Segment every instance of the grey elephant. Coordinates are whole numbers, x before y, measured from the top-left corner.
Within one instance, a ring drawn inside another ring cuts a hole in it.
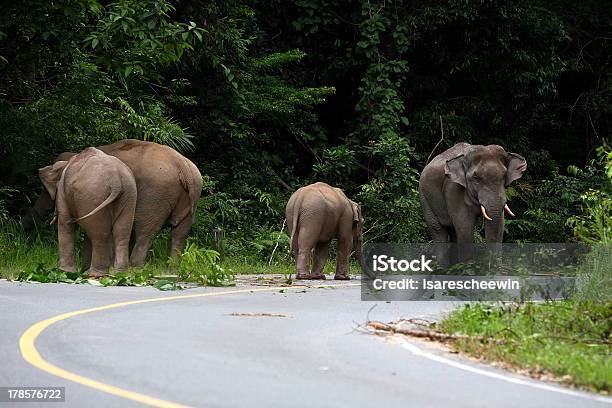
[[[114,249],[115,269],[119,271],[126,270],[129,265],[129,244],[137,198],[136,182],[131,171],[122,161],[95,148],[91,147],[72,157],[67,161],[60,161],[39,170],[39,176],[51,198],[55,198],[57,214],[60,268],[73,273],[76,269],[74,246],[77,222],[92,243],[92,254],[89,275],[96,277],[107,273]]]
[[[134,244],[130,257],[130,265],[141,266],[145,263],[147,254],[157,233],[167,223],[172,227],[171,255],[176,256],[182,252],[186,238],[195,220],[196,206],[202,191],[202,177],[197,167],[189,160],[171,148],[156,143],[130,139],[125,139],[109,145],[99,146],[98,149],[109,155],[116,157],[129,167],[135,178],[138,192],[133,229]],[[22,225],[27,229],[33,227],[35,218],[49,213],[54,208],[53,200],[47,191],[43,191],[32,208],[22,220]],[[84,250],[84,264],[87,268],[91,244],[86,240]],[[66,160],[76,154],[67,152],[59,155],[56,160]]]
[[[422,171],[419,183],[419,190],[423,213],[434,243],[456,242],[460,243],[473,243],[473,232],[477,221],[481,215],[485,220],[485,239],[487,243],[500,243],[503,239],[505,212],[514,217],[507,203],[505,188],[514,181],[521,178],[527,167],[527,161],[518,154],[506,152],[503,148],[497,145],[484,146],[459,143],[435,157]]]
[[[344,280],[349,279],[348,270],[348,261],[354,246],[358,260],[362,266],[362,229],[364,221],[360,206],[346,197],[342,190],[330,186],[322,182],[318,182],[301,188],[292,194],[286,206],[286,218],[291,237],[291,246],[296,259],[297,270],[296,279],[325,279],[323,270],[329,256],[329,250],[331,239],[338,238],[337,257],[335,279]],[[310,271],[310,258],[313,248],[315,249],[315,259],[312,271]]]

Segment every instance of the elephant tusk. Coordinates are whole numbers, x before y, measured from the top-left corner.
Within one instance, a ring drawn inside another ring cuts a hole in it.
[[[481,212],[484,218],[489,221],[492,221],[493,219],[489,217],[483,205],[481,205]]]
[[[55,224],[57,221],[57,216],[54,216],[50,223],[50,225]]]
[[[510,216],[515,217],[515,215],[511,210],[507,204],[504,207],[504,209]]]

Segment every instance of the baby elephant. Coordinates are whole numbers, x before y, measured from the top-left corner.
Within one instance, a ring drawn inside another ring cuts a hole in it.
[[[39,175],[51,198],[56,200],[56,210],[58,222],[58,231],[60,266],[62,270],[72,272],[76,271],[74,246],[76,223],[80,225],[92,243],[92,254],[91,265],[88,271],[90,276],[97,277],[106,274],[113,254],[112,241],[114,245],[115,267],[119,272],[129,267],[129,244],[137,197],[136,183],[132,172],[122,161],[95,148],[91,147],[65,161],[60,161],[39,170]]]
[[[291,234],[291,247],[296,257],[297,269],[296,279],[324,279],[323,270],[329,256],[330,241],[334,238],[338,237],[336,270],[335,279],[344,280],[349,279],[348,270],[348,260],[354,245],[358,260],[362,266],[362,235],[363,219],[360,206],[346,197],[342,190],[332,187],[327,184],[319,182],[298,189],[290,198],[287,204],[286,211],[287,224]],[[315,260],[312,272],[310,272],[310,254],[315,247]]]

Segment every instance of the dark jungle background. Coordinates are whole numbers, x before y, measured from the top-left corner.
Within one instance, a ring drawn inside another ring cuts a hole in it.
[[[227,254],[266,261],[277,241],[286,248],[286,231],[280,235],[286,201],[293,190],[312,181],[324,181],[344,189],[349,197],[362,203],[366,220],[366,241],[417,241],[428,240],[417,194],[418,174],[429,159],[459,141],[498,145],[527,157],[529,172],[507,191],[516,219],[507,222],[506,241],[562,242],[575,240],[606,241],[611,231],[610,154],[606,143],[612,130],[612,4],[601,1],[422,1],[330,0],[202,1],[129,0],[113,1],[77,0],[4,1],[0,13],[0,218],[5,226],[22,216],[41,190],[37,169],[50,163],[56,154],[133,137],[171,145],[197,163],[206,181],[192,238],[210,247],[213,227],[225,229]],[[54,227],[40,227],[38,240],[55,241]],[[11,228],[2,241],[4,252],[17,245]]]

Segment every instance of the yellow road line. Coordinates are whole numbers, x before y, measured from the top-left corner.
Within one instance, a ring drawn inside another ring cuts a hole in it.
[[[79,310],[58,315],[39,322],[29,327],[22,335],[19,341],[19,346],[22,357],[29,363],[39,369],[61,378],[98,390],[120,397],[156,407],[165,408],[184,408],[184,405],[160,399],[111,385],[68,371],[46,361],[40,354],[35,346],[35,342],[39,335],[46,329],[57,322],[69,319],[76,316],[133,305],[157,302],[234,294],[241,293],[273,291],[283,289],[300,289],[306,286],[293,286],[291,287],[274,287],[245,289],[187,295],[151,298],[138,300],[121,302],[108,305]],[[344,284],[337,287],[357,286],[360,284]],[[312,288],[319,288],[326,287],[331,285],[312,286]]]

